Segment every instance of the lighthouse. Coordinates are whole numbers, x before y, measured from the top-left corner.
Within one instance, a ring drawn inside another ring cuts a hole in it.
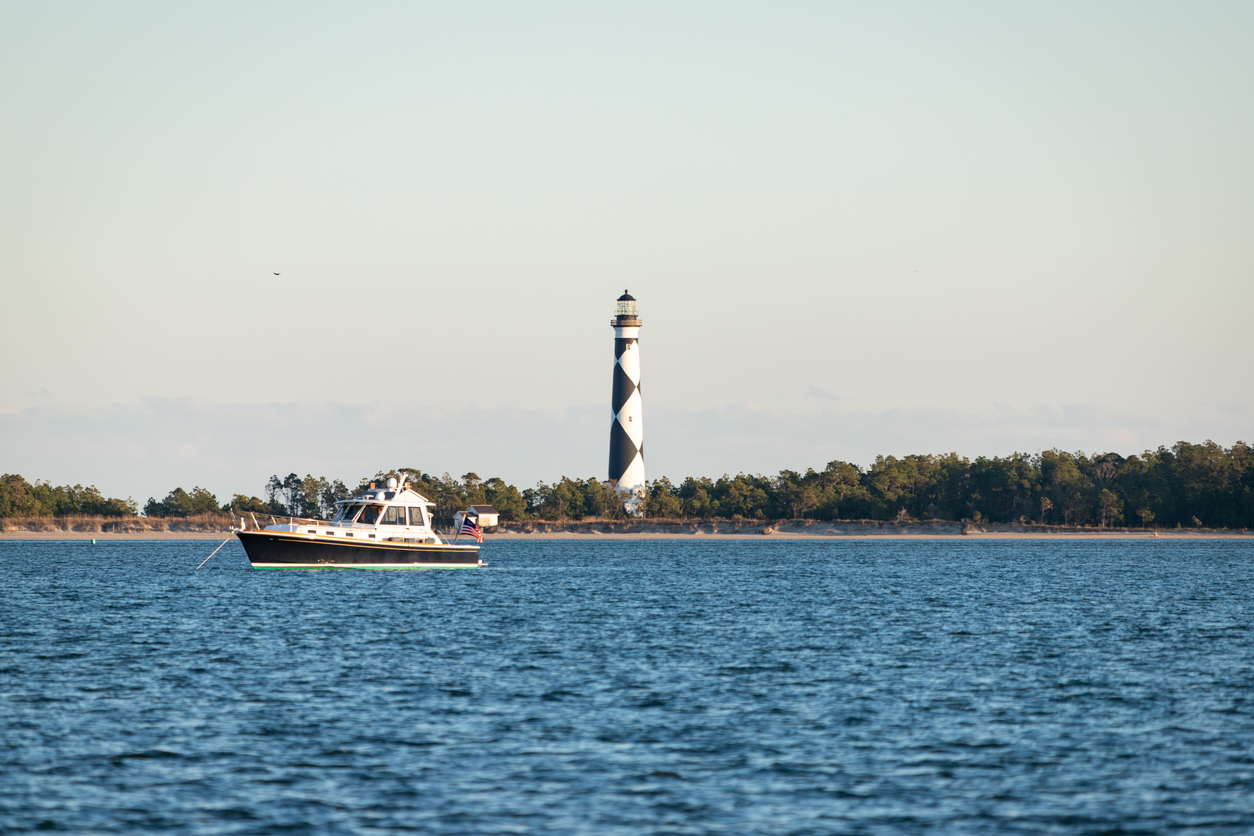
[[[630,513],[636,513],[644,494],[645,480],[638,335],[642,322],[637,313],[635,299],[626,290],[617,300],[616,315],[611,321],[615,336],[615,361],[613,373],[612,418],[610,437],[609,464],[609,479],[615,482],[619,491],[628,494],[625,505]]]

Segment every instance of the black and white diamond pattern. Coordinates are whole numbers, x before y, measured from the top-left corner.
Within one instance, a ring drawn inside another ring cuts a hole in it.
[[[610,441],[609,478],[616,481],[620,489],[635,492],[644,488],[644,478],[642,410],[638,337],[633,333],[639,329],[634,328],[616,328],[614,374],[612,404],[613,416]]]

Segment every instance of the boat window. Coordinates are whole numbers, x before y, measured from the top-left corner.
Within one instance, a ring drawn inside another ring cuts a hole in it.
[[[334,519],[333,522],[350,523],[360,508],[360,506],[350,505],[341,506]]]
[[[409,518],[411,526],[424,526],[425,522],[423,518],[422,509],[417,507],[411,507],[409,510]]]
[[[366,505],[362,513],[359,522],[363,524],[371,525],[375,524],[379,517],[381,506],[373,505]]]
[[[381,521],[382,524],[393,525],[405,525],[405,508],[393,505],[386,508]]]

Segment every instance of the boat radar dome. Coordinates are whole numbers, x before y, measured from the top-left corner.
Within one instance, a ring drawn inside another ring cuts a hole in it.
[[[398,484],[396,478],[388,478],[387,485],[388,489],[395,490]]]

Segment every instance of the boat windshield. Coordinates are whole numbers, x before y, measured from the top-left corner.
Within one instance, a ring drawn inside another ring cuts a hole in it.
[[[354,505],[345,505],[340,508],[332,522],[350,523],[360,509],[360,506]]]
[[[371,505],[366,505],[359,521],[361,524],[371,525],[376,524],[381,510],[383,506]]]

